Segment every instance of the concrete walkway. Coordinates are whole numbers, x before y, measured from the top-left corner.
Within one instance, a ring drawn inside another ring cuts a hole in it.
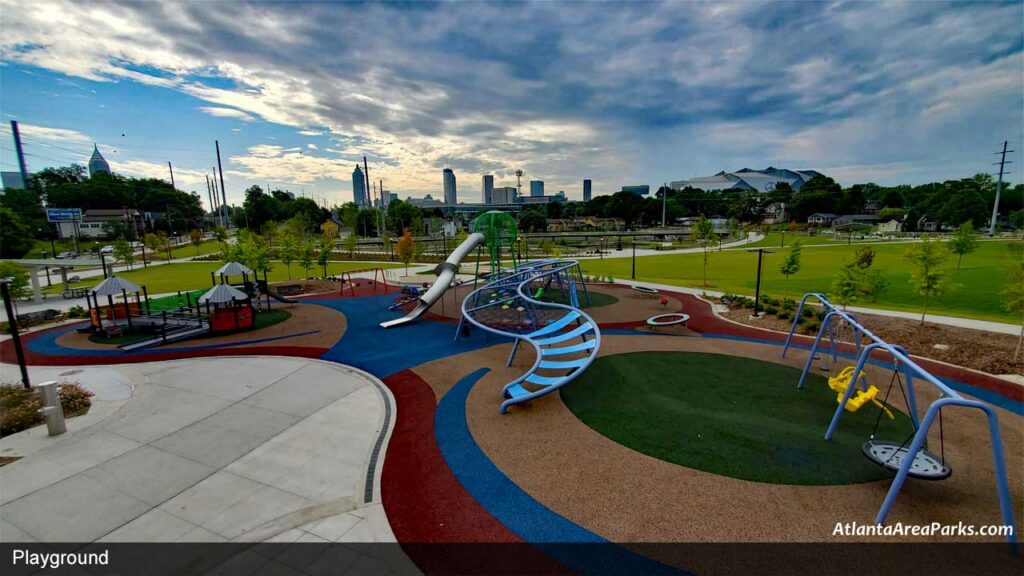
[[[32,369],[31,376],[39,380],[65,373],[87,386],[104,381],[108,389],[97,392],[97,407],[104,416],[91,422],[69,420],[69,433],[51,439],[43,426],[0,440],[0,455],[23,457],[0,468],[0,542],[395,542],[380,500],[380,473],[395,414],[392,395],[375,377],[345,366],[309,359],[247,356],[206,358],[119,366]],[[394,547],[389,547],[388,563],[371,556],[352,558],[353,573],[408,573],[410,566],[394,560]],[[113,412],[102,405],[120,399],[122,404]],[[5,375],[18,369],[3,365]]]
[[[1005,334],[1018,335],[1022,329],[1020,325],[955,317],[927,314],[926,322]],[[723,296],[723,292],[640,281],[615,280],[617,284],[632,286],[641,286],[664,290],[700,295],[705,294],[712,297]],[[862,307],[849,306],[848,310],[852,312],[919,320],[921,314]],[[743,295],[753,299],[753,294]]]

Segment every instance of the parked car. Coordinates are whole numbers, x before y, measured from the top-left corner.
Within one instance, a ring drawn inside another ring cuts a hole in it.
[[[56,257],[58,259],[66,259],[78,257],[76,253],[71,251],[65,251],[67,252],[62,252],[57,254]]]
[[[112,245],[108,245],[103,247],[100,249],[100,254],[109,255],[113,253],[114,251],[114,246]]]

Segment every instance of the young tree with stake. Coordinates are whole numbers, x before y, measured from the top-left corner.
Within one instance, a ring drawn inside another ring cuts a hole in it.
[[[911,262],[913,267],[911,273],[911,282],[916,292],[924,298],[920,324],[924,325],[929,300],[942,295],[947,288],[946,271],[940,269],[947,257],[947,253],[937,242],[924,235],[921,241],[912,245],[905,253],[904,257]]]
[[[784,302],[788,294],[788,281],[789,277],[796,274],[801,269],[801,244],[798,239],[791,247],[790,251],[783,261],[779,269],[780,273],[784,275],[785,279],[783,297]]]
[[[957,255],[957,270],[959,270],[963,256],[972,253],[977,249],[979,242],[972,223],[968,221],[960,225],[952,234],[947,242],[947,246],[950,252]]]

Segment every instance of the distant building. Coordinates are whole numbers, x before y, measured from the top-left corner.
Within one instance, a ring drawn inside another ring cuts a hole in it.
[[[687,180],[674,181],[670,183],[670,187],[677,190],[681,190],[688,187],[708,191],[735,190],[742,190],[762,192],[771,192],[779,183],[787,183],[794,191],[799,189],[802,185],[814,177],[824,175],[814,170],[792,170],[769,167],[762,170],[754,170],[747,168],[734,172],[720,172],[712,176],[698,177]]]
[[[353,198],[354,203],[359,207],[369,207],[366,183],[361,167],[357,164],[352,174]]]
[[[630,192],[638,195],[643,196],[649,195],[650,191],[650,185],[635,185],[633,186],[622,186],[621,191],[624,192]]]
[[[125,225],[128,239],[138,239],[145,235],[145,228],[143,216],[137,209],[93,209],[85,211],[78,226],[78,233],[79,237],[102,238],[107,236],[106,223],[113,221],[119,222]],[[71,238],[75,236],[75,222],[59,222],[57,226],[59,238]],[[180,220],[174,223],[184,226],[184,220]],[[180,234],[183,230],[177,230]]]
[[[789,215],[786,203],[778,202],[774,202],[765,207],[763,223],[766,224],[770,224],[783,223],[788,221],[788,215]]]
[[[0,172],[0,181],[2,184],[3,189],[25,189],[25,184],[22,178],[20,171],[12,171],[10,172]]]
[[[449,168],[445,168],[443,171],[443,179],[444,203],[452,205],[457,204],[457,199],[456,178],[454,172]]]
[[[879,222],[881,220],[877,215],[863,214],[857,215],[846,215],[835,218],[832,222],[832,227],[837,230],[840,229],[859,225],[872,226]]]
[[[589,179],[583,179],[583,202],[589,202],[592,197],[592,181]]]
[[[878,224],[876,231],[882,234],[891,234],[899,232],[902,230],[902,222],[898,219],[892,218]]]
[[[560,191],[554,195],[555,202],[556,201],[566,202],[568,200],[564,191]]]
[[[482,178],[482,203],[486,205],[488,204],[492,204],[492,195],[494,187],[494,175],[484,175]]]
[[[426,208],[441,207],[445,205],[444,202],[434,199],[431,194],[426,194],[423,199],[407,197],[407,202],[415,206]]]
[[[516,202],[517,195],[515,187],[499,187],[493,189],[491,197],[490,205],[513,204]]]
[[[109,164],[102,155],[94,143],[94,151],[88,163],[88,166],[90,177],[100,172],[110,174],[111,170]]]
[[[530,181],[530,196],[533,197],[544,196],[544,182],[539,180]]]
[[[388,200],[388,204],[398,200],[399,198],[398,194],[396,193],[390,192],[386,192]]]
[[[829,213],[816,213],[809,216],[807,221],[809,225],[816,226],[830,226],[832,223],[838,216],[837,214]]]

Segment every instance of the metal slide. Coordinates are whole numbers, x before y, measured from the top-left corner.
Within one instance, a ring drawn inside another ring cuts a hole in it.
[[[445,261],[437,266],[434,271],[437,279],[424,295],[420,297],[416,307],[404,317],[381,323],[381,327],[388,328],[404,324],[416,320],[441,298],[444,293],[452,283],[464,258],[485,241],[484,235],[479,233],[473,233],[461,244],[457,247]]]

